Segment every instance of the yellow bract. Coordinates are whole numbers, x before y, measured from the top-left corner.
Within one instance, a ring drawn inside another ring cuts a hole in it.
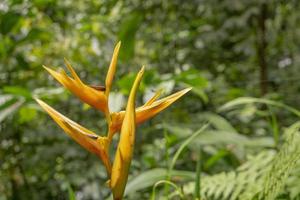
[[[127,181],[129,169],[131,162],[133,154],[134,145],[135,137],[135,125],[136,127],[135,118],[135,102],[136,92],[138,88],[144,72],[144,66],[138,74],[135,80],[129,96],[127,105],[125,113],[124,122],[122,125],[121,131],[120,138],[115,156],[114,162],[113,163],[111,179],[110,186],[112,188],[113,194],[115,199],[121,199],[123,195]]]
[[[83,147],[92,153],[93,153],[100,157],[104,164],[108,173],[110,174],[111,170],[111,164],[109,159],[108,156],[106,144],[107,142],[107,138],[105,137],[101,137],[89,130],[66,117],[51,107],[44,102],[38,99],[35,100],[39,103],[39,104],[53,119],[67,134]]]
[[[112,83],[113,79],[116,69],[117,60],[119,52],[120,46],[121,46],[121,42],[118,42],[118,43],[115,48],[114,51],[112,58],[107,74],[105,83],[106,87],[106,95],[108,98],[110,90]]]
[[[142,106],[136,109],[136,124],[139,124],[153,117],[160,112],[165,109],[193,88],[187,88],[185,89],[180,91],[169,96],[156,101],[155,101],[159,96],[160,91],[154,95],[151,99]],[[118,132],[120,129],[125,115],[125,111],[119,111],[121,112],[113,113],[111,115],[111,120],[112,122],[110,128],[110,132],[113,133]]]
[[[139,72],[133,84],[128,100],[126,110],[114,113],[110,113],[108,105],[109,94],[112,85],[113,79],[116,69],[117,59],[121,43],[119,42],[115,47],[112,58],[105,81],[105,86],[90,86],[82,82],[77,74],[68,61],[66,59],[65,63],[72,76],[68,76],[64,70],[60,71],[56,71],[44,66],[45,69],[59,82],[76,96],[84,102],[105,113],[108,125],[108,132],[106,136],[100,136],[69,119],[39,99],[35,99],[40,105],[54,120],[66,133],[87,150],[95,154],[101,159],[105,166],[107,173],[110,178],[109,186],[112,190],[113,194],[115,200],[121,200],[123,196],[127,181],[129,169],[133,154],[135,135],[135,126],[151,118],[169,106],[192,89],[187,88],[162,99],[157,100],[160,95],[161,91],[159,91],[141,107],[135,108],[135,102],[136,94],[144,72],[144,66]],[[120,137],[113,164],[112,165],[109,156],[109,150],[113,135],[121,130]]]
[[[108,112],[108,104],[107,99],[104,92],[102,91],[97,90],[83,83],[69,64],[65,64],[67,65],[69,70],[71,71],[73,78],[69,77],[63,69],[61,72],[57,72],[45,66],[44,67],[55,79],[79,98],[84,102],[104,112]]]

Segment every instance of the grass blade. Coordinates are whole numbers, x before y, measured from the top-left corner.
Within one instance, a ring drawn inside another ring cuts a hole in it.
[[[182,152],[186,147],[189,143],[190,143],[201,133],[207,128],[209,124],[206,124],[201,127],[201,128],[188,138],[181,144],[179,148],[176,152],[172,160],[171,159],[171,163],[169,168],[170,172],[174,167],[177,160]]]

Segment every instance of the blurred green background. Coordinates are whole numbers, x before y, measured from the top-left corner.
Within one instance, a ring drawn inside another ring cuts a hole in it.
[[[41,65],[55,68],[64,67],[63,58],[67,58],[86,83],[99,85],[103,84],[114,46],[119,41],[123,41],[112,91],[111,108],[116,111],[124,108],[135,74],[142,65],[146,65],[146,72],[138,95],[138,105],[144,103],[157,90],[163,87],[165,96],[188,86],[192,86],[193,90],[161,114],[139,127],[127,193],[129,199],[149,199],[154,183],[164,177],[165,171],[170,165],[170,161],[183,140],[208,121],[212,124],[205,133],[195,139],[193,145],[188,145],[176,162],[177,174],[174,181],[181,187],[187,186],[195,177],[196,165],[200,151],[203,177],[209,177],[234,170],[248,160],[248,155],[254,155],[271,150],[276,151],[282,140],[282,130],[296,121],[299,117],[282,108],[256,104],[253,99],[245,99],[236,104],[244,104],[237,109],[224,111],[219,109],[222,105],[237,98],[247,96],[265,98],[286,104],[296,108],[300,108],[299,94],[300,90],[300,45],[300,3],[296,0],[283,1],[267,0],[216,0],[204,1],[200,0],[172,1],[155,0],[143,1],[138,0],[118,1],[90,0],[73,1],[69,0],[0,0],[0,190],[0,200],[17,199],[72,199],[74,195],[78,199],[105,199],[109,197],[109,191],[105,185],[105,170],[96,156],[90,154],[65,135],[61,129],[41,110],[32,97],[39,97],[66,116],[99,134],[104,134],[106,129],[103,115],[83,104],[48,75]],[[281,192],[285,199],[299,197],[300,180],[296,185]],[[163,199],[168,194],[174,192],[172,188],[159,186],[156,195]],[[192,199],[191,194],[187,189],[186,196]],[[156,174],[162,176],[152,180]],[[227,199],[220,196],[214,199]]]

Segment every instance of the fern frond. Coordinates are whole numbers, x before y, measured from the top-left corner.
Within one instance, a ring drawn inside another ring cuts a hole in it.
[[[295,200],[300,200],[300,162],[298,161],[294,169],[290,174],[286,182],[285,189],[286,191],[289,195],[290,199]]]
[[[300,140],[300,132],[299,134],[300,123],[296,123],[289,128],[288,128],[285,134],[285,142],[281,148],[279,152],[272,163],[270,171],[269,171],[264,184],[263,190],[260,195],[261,199],[268,200],[273,200],[282,192],[283,188],[286,183],[288,176],[295,168],[298,161],[300,157],[300,146],[299,148]]]
[[[300,125],[300,121],[288,128],[284,135],[284,142],[277,154],[273,151],[264,151],[255,156],[250,157],[245,163],[235,170],[226,173],[224,172],[215,175],[202,177],[201,192],[201,196],[207,200],[252,200],[258,198],[264,200],[274,200],[282,193],[288,194],[293,199],[299,198],[300,191],[299,187],[300,183],[300,176],[293,176],[294,179],[288,179],[288,176],[292,173],[297,173],[300,169],[300,162],[297,161],[300,159],[300,135],[299,131]],[[184,190],[186,194],[192,194],[194,187],[194,183],[185,184]],[[294,184],[294,192],[291,196],[291,189],[288,185]],[[286,187],[284,192],[284,185]],[[295,188],[297,189],[295,193]]]
[[[236,170],[225,173],[224,172],[215,175],[202,177],[201,190],[201,195],[204,199],[211,200],[243,200],[252,199],[261,189],[263,185],[264,176],[269,169],[270,164],[274,158],[275,152],[273,151],[264,151],[255,156],[249,156],[248,161],[243,164]],[[194,187],[194,183],[188,183],[184,188],[185,194],[192,194]]]

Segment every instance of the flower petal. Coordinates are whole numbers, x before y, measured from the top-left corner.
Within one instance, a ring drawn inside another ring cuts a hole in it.
[[[80,125],[66,117],[51,107],[41,100],[37,99],[36,100],[39,104],[53,119],[65,132],[68,135],[73,139],[79,144],[90,152],[96,154],[103,162],[109,174],[110,174],[111,170],[111,166],[110,161],[108,157],[107,151],[107,147],[105,145],[107,138],[98,136],[93,132]]]
[[[106,87],[106,96],[108,96],[108,94],[109,94],[113,79],[116,69],[117,60],[119,52],[120,46],[121,46],[121,42],[118,42],[116,46],[115,47],[112,58],[107,74],[105,83]]]
[[[136,124],[139,124],[153,117],[157,114],[165,109],[185,94],[193,88],[186,88],[169,96],[153,102],[152,101],[151,99],[144,105],[136,109]],[[125,111],[121,111],[117,113],[112,113],[111,116],[112,122],[110,128],[110,132],[113,133],[118,132],[120,129],[125,115]],[[156,98],[156,95],[153,97]],[[148,102],[151,101],[150,103]]]
[[[162,90],[163,89],[158,90],[154,95],[154,96],[149,99],[143,106],[143,107],[151,105],[154,101],[155,102],[156,99],[159,98],[160,94],[161,96]]]
[[[45,66],[43,66],[53,77],[76,96],[82,100],[84,102],[94,107],[103,112],[107,112],[108,108],[107,98],[106,97],[104,91],[97,90],[84,84],[77,75],[76,73],[69,63],[66,60],[66,64],[71,73],[74,78],[74,79],[68,76],[64,70],[60,72],[55,71]]]
[[[135,103],[136,93],[143,75],[144,71],[144,66],[138,74],[135,80],[130,93],[126,109],[123,123],[121,129],[120,139],[116,153],[114,162],[113,164],[110,185],[112,189],[113,193],[114,199],[122,199],[125,188],[127,182],[128,174],[133,154],[134,145],[135,137],[135,125],[136,127],[135,118]]]
[[[77,82],[83,85],[83,84],[79,77],[75,71],[72,67],[69,62],[65,57],[64,59],[65,65],[66,65],[68,69],[71,73],[76,82]]]

